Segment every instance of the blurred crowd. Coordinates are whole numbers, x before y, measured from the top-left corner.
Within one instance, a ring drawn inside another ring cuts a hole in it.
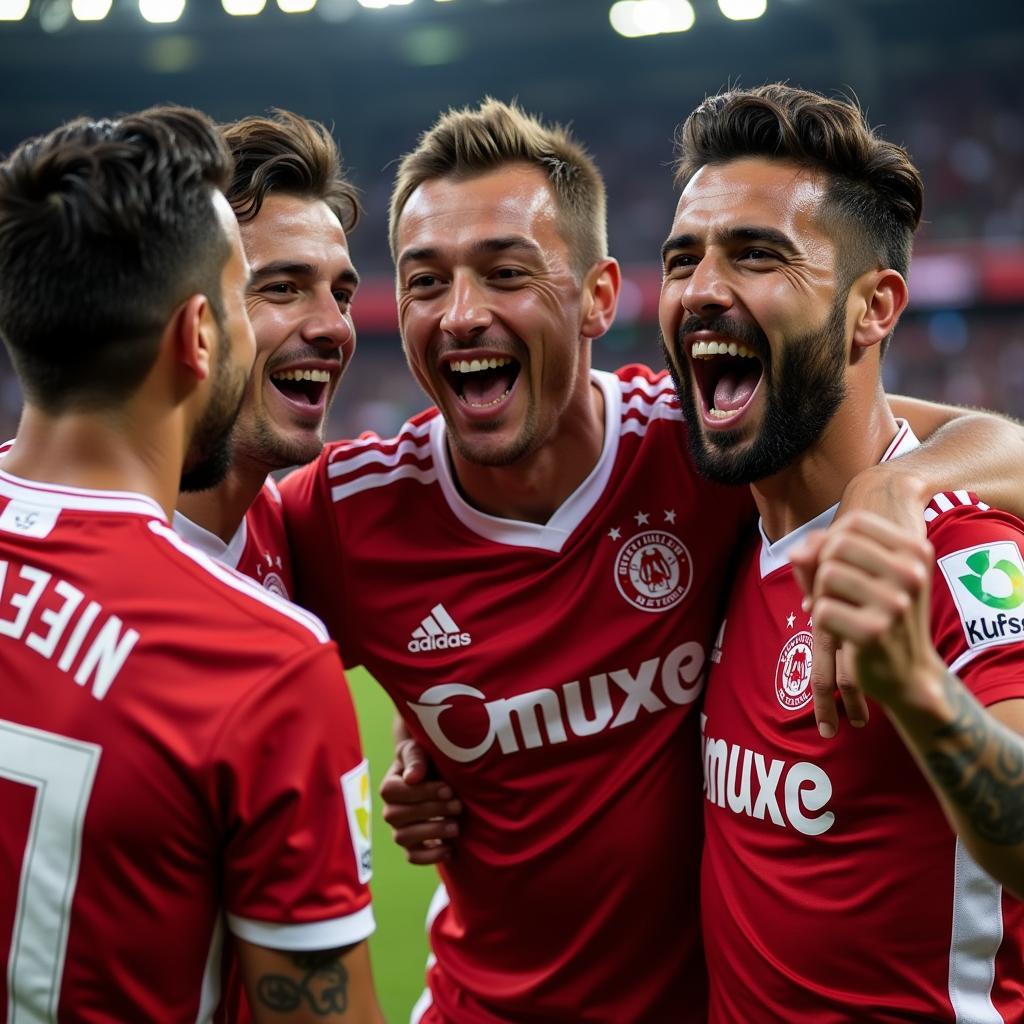
[[[995,75],[982,79],[935,77],[887,96],[884,111],[869,109],[869,118],[889,138],[907,146],[926,181],[925,221],[917,237],[920,249],[969,240],[997,252],[1024,253],[1024,83]],[[1015,298],[1004,295],[999,305],[986,305],[980,299],[952,308],[913,309],[905,316],[887,358],[887,384],[890,390],[967,405],[983,406],[1024,418],[1024,285]],[[610,250],[626,265],[653,267],[670,218],[673,204],[671,141],[678,110],[615,108],[613,100],[578,117],[572,127],[590,145],[608,181]],[[357,355],[344,381],[330,420],[331,437],[353,436],[367,429],[388,435],[424,403],[405,366],[396,332],[371,332],[362,327]],[[390,170],[371,178],[361,167],[351,169],[362,190],[366,213],[352,240],[354,257],[365,279],[387,280],[391,273],[384,244]],[[650,317],[621,316],[618,327],[595,347],[595,364],[609,368],[635,360],[660,365],[656,325]],[[20,410],[20,392],[0,350],[0,438],[12,436]],[[354,312],[359,326],[359,297]]]

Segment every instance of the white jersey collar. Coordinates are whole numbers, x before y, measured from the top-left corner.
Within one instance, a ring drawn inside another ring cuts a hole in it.
[[[760,557],[760,574],[762,579],[778,569],[789,564],[791,551],[810,533],[815,530],[827,528],[832,522],[839,507],[837,503],[814,518],[773,543],[766,536],[763,526],[763,521],[759,519],[758,526],[761,538]],[[917,447],[920,443],[905,420],[897,420],[898,428],[896,434],[880,460],[883,463],[903,455]]]
[[[141,493],[107,490],[84,489],[63,484],[28,480],[0,470],[0,496],[15,502],[57,512],[62,510],[77,511],[97,511],[148,516],[166,522],[166,516],[160,505],[152,498]]]
[[[591,370],[591,379],[601,390],[604,397],[604,443],[597,463],[587,477],[544,525],[492,516],[475,509],[462,498],[454,481],[447,449],[445,423],[440,414],[431,421],[430,446],[439,485],[452,512],[467,528],[493,542],[514,546],[536,548],[557,552],[594,506],[604,492],[614,466],[619,444],[622,400],[619,377],[606,371]]]
[[[219,563],[237,569],[247,542],[247,524],[245,516],[231,539],[226,544],[220,537],[184,516],[180,511],[174,510],[172,525],[177,535]]]

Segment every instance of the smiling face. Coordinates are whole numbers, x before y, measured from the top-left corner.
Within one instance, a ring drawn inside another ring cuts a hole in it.
[[[679,201],[671,234],[663,249],[664,273],[660,309],[663,342],[688,424],[689,443],[700,472],[726,483],[748,483],[778,472],[809,447],[826,426],[845,396],[844,376],[848,361],[845,288],[837,278],[835,245],[822,224],[821,205],[825,192],[825,180],[784,162],[742,158],[722,165],[706,165],[690,180]]]
[[[257,354],[234,440],[234,454],[274,469],[312,461],[322,448],[325,417],[341,376],[355,349],[355,337],[350,308],[359,281],[348,253],[347,239],[338,219],[323,201],[273,193],[267,196],[257,216],[239,226],[253,276],[246,302],[256,339]]]
[[[589,361],[584,357],[584,313],[588,292],[573,273],[571,255],[560,226],[558,208],[546,176],[536,167],[515,163],[469,179],[431,179],[415,189],[401,212],[396,235],[397,290],[403,345],[413,374],[444,415],[454,450],[468,462],[484,465],[510,465],[549,442],[566,418],[583,409],[589,394]]]

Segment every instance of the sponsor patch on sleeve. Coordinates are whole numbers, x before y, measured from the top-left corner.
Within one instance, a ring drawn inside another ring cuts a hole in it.
[[[343,775],[341,781],[342,792],[348,816],[349,828],[360,883],[365,884],[369,882],[372,874],[371,843],[371,816],[370,783],[368,762],[364,759],[359,765]]]
[[[938,562],[958,610],[968,646],[974,650],[998,645],[1024,641],[1024,559],[1018,546],[1011,540],[973,546],[942,557]]]

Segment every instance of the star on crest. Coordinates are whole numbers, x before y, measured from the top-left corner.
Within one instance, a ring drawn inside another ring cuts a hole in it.
[[[787,627],[790,629],[794,628],[795,620],[795,615],[792,613],[790,613],[787,618]]]
[[[611,528],[608,533],[609,538],[615,541],[619,540],[621,537],[621,531],[617,528]]]
[[[649,521],[649,515],[650,514],[638,511],[634,518],[638,526],[648,525]]]
[[[677,512],[674,509],[672,510],[666,510],[664,513],[665,521],[670,524],[675,524]]]

